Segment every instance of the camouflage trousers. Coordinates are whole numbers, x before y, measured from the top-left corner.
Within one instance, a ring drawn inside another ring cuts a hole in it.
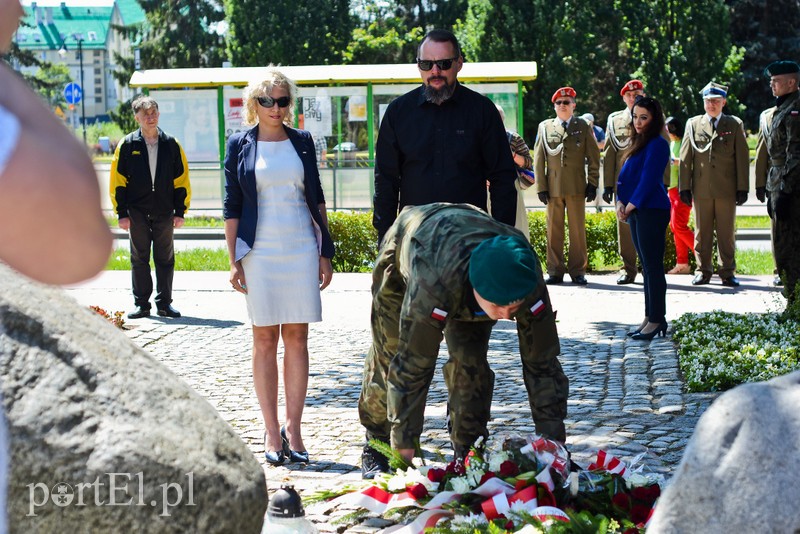
[[[790,194],[790,205],[787,216],[779,220],[775,217],[775,213],[770,208],[770,214],[772,218],[772,242],[773,252],[778,273],[784,281],[784,294],[787,298],[788,305],[795,303],[798,297],[798,290],[797,285],[800,281],[800,239],[800,191]]]
[[[494,384],[494,374],[489,367],[486,358],[491,330],[495,321],[449,321],[443,332],[426,324],[401,324],[400,318],[406,287],[391,261],[378,263],[373,276],[373,298],[371,321],[373,342],[366,358],[361,393],[358,406],[360,420],[366,430],[367,438],[390,442],[394,448],[415,448],[422,432],[426,395],[435,371],[438,353],[421,355],[418,351],[411,351],[415,356],[403,358],[397,355],[401,329],[415,329],[416,338],[424,337],[429,343],[433,339],[439,344],[444,336],[447,342],[449,357],[443,368],[444,377],[448,392],[448,419],[450,423],[450,435],[453,443],[469,446],[480,436],[486,437]]]

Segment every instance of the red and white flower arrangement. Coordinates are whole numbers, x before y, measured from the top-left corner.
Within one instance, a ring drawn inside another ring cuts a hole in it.
[[[585,470],[572,465],[567,451],[560,443],[532,435],[526,438],[512,436],[495,438],[488,445],[479,440],[464,460],[441,465],[406,466],[390,474],[379,475],[366,489],[344,489],[330,504],[356,508],[382,515],[401,513],[411,521],[384,530],[396,534],[501,532],[549,533],[590,532],[630,534],[643,531],[660,493],[664,476],[648,472],[636,459],[630,466],[600,450],[595,461]]]

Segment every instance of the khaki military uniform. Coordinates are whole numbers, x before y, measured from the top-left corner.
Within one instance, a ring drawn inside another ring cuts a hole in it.
[[[396,448],[415,448],[421,435],[427,391],[433,376],[442,338],[446,338],[449,358],[442,369],[449,394],[449,417],[451,424],[451,439],[456,446],[469,447],[480,436],[486,437],[495,377],[487,362],[489,338],[495,321],[487,317],[475,300],[468,274],[471,251],[484,240],[500,235],[520,234],[517,230],[494,220],[483,212],[469,205],[437,203],[403,210],[386,235],[373,272],[371,323],[373,342],[366,358],[358,413],[369,437],[389,442]],[[539,271],[537,288],[524,301],[516,316],[523,375],[537,432],[549,438],[566,441],[564,422],[567,411],[568,381],[557,358],[560,348],[553,311],[542,275]]]
[[[585,193],[587,182],[598,187],[600,152],[590,127],[583,119],[573,116],[565,131],[558,117],[540,122],[533,153],[534,171],[537,181],[537,192],[548,192],[550,197],[547,207],[547,270],[549,275],[561,277],[567,272],[573,277],[585,275],[588,265],[585,229]],[[565,208],[569,223],[569,263],[565,265],[564,248]]]
[[[603,180],[604,188],[612,188],[616,196],[618,177],[624,163],[624,158],[630,146],[633,131],[631,111],[626,108],[610,114],[607,121],[606,138],[606,146],[603,159]],[[623,268],[627,276],[632,279],[637,275],[637,254],[633,243],[629,224],[617,220],[618,250],[623,263]],[[667,166],[664,181],[665,185],[669,186],[670,180],[670,167]],[[669,141],[668,137],[665,132],[662,136]]]
[[[762,113],[756,159],[756,186],[764,178],[768,196],[768,210],[772,219],[772,231],[773,251],[778,272],[784,279],[784,291],[790,304],[797,299],[796,285],[800,280],[800,189],[800,90],[788,96],[780,106],[771,108]],[[776,203],[780,200],[789,202],[788,215],[778,218],[774,212]]]
[[[713,274],[712,256],[714,231],[716,227],[720,263],[719,274],[722,279],[735,275],[735,234],[736,192],[749,190],[749,150],[742,121],[737,117],[724,114],[719,115],[716,130],[712,126],[705,114],[689,118],[681,146],[681,159],[679,175],[679,191],[690,190],[694,201],[696,230],[695,244],[698,260],[698,271],[708,278]]]

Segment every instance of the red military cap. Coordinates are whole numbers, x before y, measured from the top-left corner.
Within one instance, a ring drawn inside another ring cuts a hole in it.
[[[561,97],[570,97],[575,98],[577,95],[575,90],[571,87],[563,87],[556,90],[551,99],[553,103]]]
[[[643,90],[643,84],[639,79],[634,79],[629,81],[621,88],[620,92],[620,96],[623,96],[626,92],[630,91],[639,90]]]

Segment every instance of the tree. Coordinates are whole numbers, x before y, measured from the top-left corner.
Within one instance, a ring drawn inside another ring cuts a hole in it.
[[[743,82],[737,89],[736,95],[745,107],[742,117],[749,129],[756,131],[759,117],[762,110],[775,104],[768,83],[768,79],[763,72],[765,67],[773,61],[781,59],[800,60],[800,33],[796,32],[800,24],[800,0],[733,0],[728,2],[731,10],[731,31],[733,43],[746,51],[741,64]]]
[[[350,40],[352,31],[355,26],[355,17],[350,13],[349,0],[294,0],[272,0],[266,4],[258,0],[224,0],[226,18],[229,24],[226,34],[227,56],[235,66],[264,66],[269,64],[304,65],[338,64],[342,62],[343,53]]]
[[[65,64],[54,64],[47,62],[42,64],[33,77],[36,82],[34,85],[37,91],[47,103],[48,107],[54,110],[57,108],[64,112],[66,104],[64,93],[64,89],[66,85],[73,81],[68,68]]]
[[[737,82],[735,75],[742,50],[731,46],[728,30],[728,11],[722,0],[683,4],[675,0],[597,0],[593,2],[556,3],[545,0],[509,0],[499,3],[488,0],[469,0],[467,14],[456,26],[456,32],[463,44],[467,59],[477,61],[536,60],[539,79],[526,85],[525,106],[525,138],[533,140],[538,122],[554,115],[550,97],[558,87],[570,85],[578,92],[578,112],[592,112],[600,123],[613,111],[623,106],[617,91],[629,78],[640,77],[650,94],[660,99],[668,114],[695,114],[699,100],[699,91],[708,81]],[[729,101],[729,107],[736,107],[734,98]]]
[[[145,23],[113,27],[133,42],[138,41],[142,68],[152,69],[172,68],[220,67],[224,56],[223,39],[217,32],[217,26],[224,18],[224,13],[219,4],[212,0],[138,0],[145,13]],[[133,60],[129,57],[123,70],[133,72],[132,66]]]

